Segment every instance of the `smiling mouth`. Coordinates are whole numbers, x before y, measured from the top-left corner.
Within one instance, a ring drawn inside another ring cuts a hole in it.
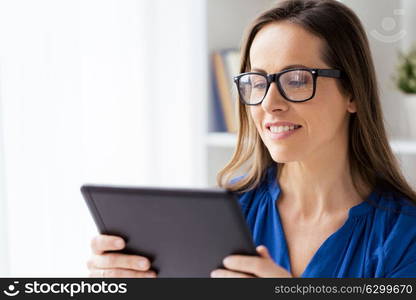
[[[298,129],[302,127],[301,125],[294,125],[290,126],[272,126],[268,127],[268,130],[273,133],[279,133],[293,131]]]

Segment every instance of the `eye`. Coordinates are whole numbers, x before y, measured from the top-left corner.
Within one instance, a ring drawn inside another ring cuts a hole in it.
[[[254,82],[253,87],[257,89],[262,89],[266,88],[266,83],[262,82],[257,82],[259,83],[255,83]]]
[[[292,80],[287,83],[292,87],[301,87],[307,84],[308,83],[306,79],[304,80]]]

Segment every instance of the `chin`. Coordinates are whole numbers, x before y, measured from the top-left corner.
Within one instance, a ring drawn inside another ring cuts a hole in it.
[[[286,163],[291,162],[296,160],[294,160],[289,158],[285,158],[280,156],[272,156],[273,161],[275,161],[277,163]]]
[[[282,147],[279,147],[273,146],[271,147],[267,147],[270,155],[273,160],[277,163],[285,163],[289,162],[296,161],[298,160],[298,156],[293,150],[289,149],[282,149]]]

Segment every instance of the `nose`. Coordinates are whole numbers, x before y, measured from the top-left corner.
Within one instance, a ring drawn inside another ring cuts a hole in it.
[[[265,111],[269,112],[270,113],[276,111],[276,110],[281,111],[285,111],[289,108],[289,104],[288,103],[283,97],[278,89],[277,83],[273,82],[270,85],[265,97],[262,102],[261,105]]]

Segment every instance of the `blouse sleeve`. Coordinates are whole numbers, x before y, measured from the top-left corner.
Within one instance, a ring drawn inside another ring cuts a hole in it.
[[[416,217],[403,214],[402,213],[394,225],[385,244],[384,250],[385,260],[385,278],[416,278]]]
[[[405,265],[404,264],[397,269],[398,270],[393,270],[391,273],[386,276],[386,278],[416,278],[416,259]]]

